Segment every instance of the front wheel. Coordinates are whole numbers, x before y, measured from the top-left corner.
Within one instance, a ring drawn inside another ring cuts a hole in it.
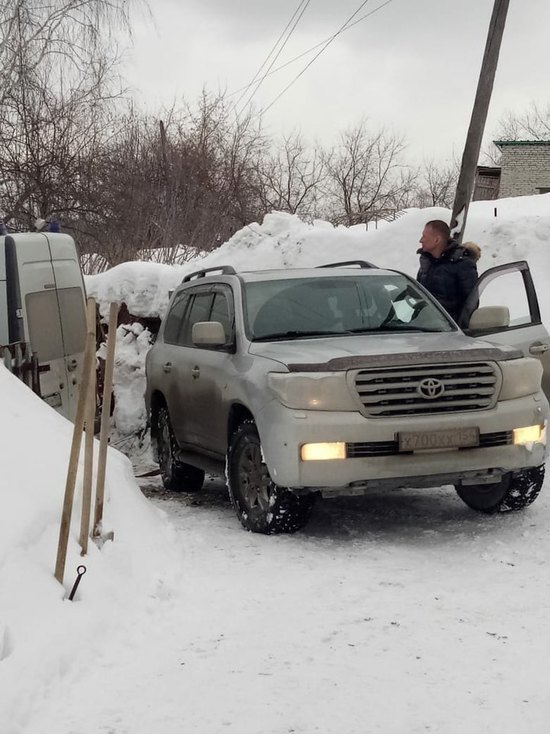
[[[159,468],[164,487],[171,491],[196,492],[202,488],[204,481],[204,471],[198,468],[182,462],[177,459],[177,443],[173,432],[167,407],[163,405],[158,411],[157,420],[157,448]]]
[[[266,534],[285,533],[293,533],[305,526],[311,514],[315,498],[313,494],[298,495],[287,489],[276,485],[272,480],[262,457],[262,451],[259,436],[255,424],[246,420],[233,435],[228,454],[228,485],[231,502],[242,525],[249,531]]]
[[[471,508],[488,514],[510,511],[518,511],[532,504],[538,496],[542,488],[545,474],[545,465],[526,468],[505,475],[497,484],[456,486],[457,495]]]

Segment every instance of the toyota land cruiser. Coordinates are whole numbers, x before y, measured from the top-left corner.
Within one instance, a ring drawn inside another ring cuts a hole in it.
[[[292,532],[306,525],[315,497],[363,493],[372,488],[425,487],[451,484],[469,507],[486,513],[521,509],[535,500],[543,485],[549,405],[540,383],[549,340],[542,324],[527,264],[523,261],[485,273],[466,307],[464,322],[470,324],[466,334],[416,281],[400,272],[385,270],[360,261],[308,269],[235,272],[232,267],[210,268],[188,275],[174,292],[156,340],[147,357],[147,400],[152,437],[164,485],[171,490],[196,491],[202,487],[205,471],[225,473],[232,504],[244,528],[261,533]],[[527,314],[512,322],[509,307],[482,304],[483,281],[490,282],[501,272],[518,274],[524,286]]]

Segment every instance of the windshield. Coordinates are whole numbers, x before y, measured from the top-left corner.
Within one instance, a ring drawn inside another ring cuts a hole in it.
[[[426,331],[452,331],[456,328],[434,303],[419,290],[414,283],[401,274],[393,274],[385,276],[373,274],[341,277],[300,278],[249,282],[245,284],[245,306],[248,336],[253,340],[289,339],[303,337],[347,335],[360,333]]]

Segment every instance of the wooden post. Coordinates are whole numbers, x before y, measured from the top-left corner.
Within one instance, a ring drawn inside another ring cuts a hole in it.
[[[92,491],[93,467],[94,433],[94,426],[96,402],[96,359],[94,353],[94,358],[91,362],[85,417],[84,471],[83,478],[83,485],[81,519],[80,536],[79,542],[81,547],[81,555],[86,555],[88,548],[88,539],[90,532],[90,526]],[[95,324],[95,312],[94,314],[94,326]]]
[[[118,303],[111,303],[110,306],[106,356],[100,432],[100,442],[98,458],[95,507],[93,537],[99,537],[101,533],[101,526],[103,515],[104,495],[109,426],[110,420],[110,412],[116,339],[118,312]]]
[[[82,369],[80,386],[67,474],[58,544],[55,572],[55,577],[59,583],[63,583],[64,573],[75,487],[85,414],[89,381],[91,370],[91,364],[95,359],[96,344],[95,315],[95,300],[91,298],[87,300],[87,309],[88,315],[86,344]],[[94,313],[93,327],[90,326],[90,313]]]
[[[476,169],[490,100],[492,92],[509,3],[509,0],[495,0],[473,108],[462,159],[461,167],[453,207],[450,227],[452,235],[458,242],[462,242],[467,216],[470,201],[472,197]]]

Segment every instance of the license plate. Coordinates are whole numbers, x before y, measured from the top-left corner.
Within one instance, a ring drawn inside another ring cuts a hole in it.
[[[479,446],[479,428],[475,427],[464,427],[466,428],[448,429],[437,431],[428,431],[400,432],[398,435],[399,447],[399,451],[426,451],[450,448],[449,449],[475,446]]]

